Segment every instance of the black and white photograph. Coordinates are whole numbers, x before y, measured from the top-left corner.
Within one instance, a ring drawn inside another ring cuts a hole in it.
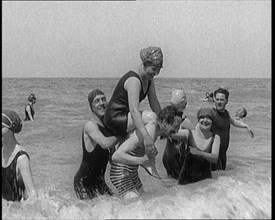
[[[2,220],[27,219],[42,220],[95,219],[271,219],[271,180],[271,151],[271,0],[188,0],[88,1],[2,1]]]

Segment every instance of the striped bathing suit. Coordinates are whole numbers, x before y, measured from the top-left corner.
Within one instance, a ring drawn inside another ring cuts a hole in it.
[[[140,179],[138,175],[138,169],[139,165],[133,165],[123,164],[116,162],[112,161],[111,164],[110,175],[110,179],[112,183],[116,188],[117,189],[120,196],[122,196],[126,193],[132,190],[137,190],[138,192],[142,188],[142,184]],[[146,148],[138,146],[134,151],[129,153],[133,156],[139,157],[143,157],[145,153],[145,149]]]

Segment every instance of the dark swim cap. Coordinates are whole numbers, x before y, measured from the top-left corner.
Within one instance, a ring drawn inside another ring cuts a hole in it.
[[[207,117],[211,119],[213,122],[214,116],[215,118],[215,113],[213,109],[211,108],[202,108],[198,110],[197,114],[197,118],[198,120],[202,117]]]
[[[94,99],[97,95],[105,95],[102,91],[98,89],[95,89],[93,90],[89,93],[88,98],[89,103],[92,103]]]
[[[22,124],[21,120],[19,116],[15,111],[11,110],[2,110],[2,125],[3,125],[8,128],[15,133],[19,133],[22,129]]]
[[[28,101],[33,102],[33,100],[36,100],[35,94],[31,93],[28,98]]]
[[[140,56],[142,61],[145,66],[151,66],[151,65],[155,66],[159,68],[162,68],[163,62],[163,54],[161,50],[161,48],[157,47],[147,47],[149,48],[145,48],[141,50],[140,51]]]

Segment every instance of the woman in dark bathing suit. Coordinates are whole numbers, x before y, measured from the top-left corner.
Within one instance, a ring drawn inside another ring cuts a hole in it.
[[[83,156],[81,165],[79,169],[74,178],[74,187],[76,194],[79,199],[91,199],[99,195],[107,194],[111,195],[112,194],[105,181],[104,177],[106,168],[111,152],[118,141],[118,139],[109,132],[104,126],[102,122],[106,109],[107,103],[106,98],[103,92],[97,89],[95,89],[89,93],[88,98],[89,103],[92,113],[92,119],[86,122],[83,129],[82,136],[82,142]]]
[[[30,94],[30,97],[29,95],[28,100],[29,102],[25,108],[25,117],[24,121],[31,121],[29,120],[33,121],[34,119],[34,115],[35,113],[33,104],[34,105],[36,101],[36,98],[34,94]]]
[[[31,172],[30,163],[30,158],[27,152],[23,148],[17,141],[14,134],[20,132],[22,128],[22,124],[19,115],[15,112],[11,110],[2,110],[2,198],[11,201],[34,200],[37,196],[37,192],[34,185]]]
[[[186,184],[196,182],[208,178],[212,178],[211,169],[211,164],[216,164],[218,161],[219,152],[220,148],[220,136],[211,132],[210,129],[212,125],[213,118],[215,117],[215,113],[212,108],[202,108],[197,112],[198,123],[194,130],[190,130],[184,129],[180,130],[173,138],[176,136],[182,139],[183,138],[187,139],[187,145],[183,146],[179,146],[179,150],[181,155],[183,159],[182,163],[183,165],[179,173],[178,184]]]
[[[158,47],[148,47],[140,51],[140,56],[142,60],[142,63],[139,67],[137,72],[130,71],[123,76],[119,81],[115,89],[108,105],[104,119],[105,126],[115,135],[127,137],[127,133],[135,129],[138,131],[138,136],[142,139],[145,146],[146,153],[153,158],[156,154],[156,149],[154,145],[154,141],[151,137],[150,133],[154,130],[154,124],[156,123],[157,115],[160,111],[161,108],[158,99],[156,95],[155,86],[153,78],[159,73],[163,63],[163,55],[161,49]],[[142,112],[139,109],[139,103],[148,95],[149,104],[153,111],[153,112],[146,111]],[[157,177],[159,176],[154,166],[147,168],[147,172]]]

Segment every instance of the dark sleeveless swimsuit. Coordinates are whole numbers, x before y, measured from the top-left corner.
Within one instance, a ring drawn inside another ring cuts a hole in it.
[[[25,117],[24,121],[29,121],[30,119],[28,112],[27,113],[26,109],[29,104],[30,107],[32,118],[34,118],[34,114],[35,114],[33,107],[33,105],[32,107],[29,103],[25,108]]]
[[[184,141],[172,140],[167,138],[167,140],[166,147],[164,151],[162,160],[168,176],[175,179],[178,179],[180,171],[183,165],[184,159],[184,155],[181,155],[178,150],[178,149],[175,148],[175,146],[180,144],[181,146],[180,148],[186,149],[186,144]]]
[[[105,113],[104,120],[105,127],[111,131],[113,135],[117,135],[124,136],[127,134],[127,130],[128,114],[130,112],[129,107],[128,98],[128,94],[126,90],[124,89],[124,85],[126,80],[131,77],[135,77],[139,79],[141,83],[141,89],[142,88],[143,88],[141,79],[140,79],[138,74],[132,71],[130,71],[124,75],[119,81],[108,104],[107,108]],[[139,102],[141,102],[146,96],[150,86],[151,82],[150,80],[148,86],[146,93],[144,93],[142,89],[141,90],[139,96]]]
[[[226,110],[223,112],[218,111],[214,108],[213,108],[216,113],[215,118],[214,116],[213,122],[211,127],[211,131],[214,133],[218,134],[220,137],[220,142],[221,140],[220,146],[219,161],[217,165],[217,166],[214,164],[213,163],[212,170],[220,169],[225,170],[226,166],[226,160],[227,162],[226,153],[229,145],[230,135],[230,119],[229,112]]]
[[[30,158],[28,154],[24,151],[22,151],[22,150],[18,152],[9,166],[5,168],[2,167],[2,198],[7,200],[10,201],[21,201],[21,200],[24,196],[25,190],[25,186],[22,178],[18,179],[17,180],[16,170],[17,160],[20,156],[25,155],[29,158]]]
[[[190,149],[186,148],[183,166],[180,172],[178,182],[179,185],[184,185],[189,183],[193,183],[207,178],[212,178],[211,169],[211,163],[205,159],[202,158],[197,156],[190,153]],[[211,140],[204,152],[211,152],[214,139],[214,134],[211,138]]]
[[[167,138],[166,146],[163,155],[162,160],[168,176],[175,179],[178,179],[180,171],[183,165],[184,159],[184,154],[180,154],[179,150],[176,148],[174,147],[177,145],[181,145],[180,149],[186,149],[186,142],[182,140],[177,140],[169,138]],[[187,118],[183,118],[182,123],[185,119]]]
[[[83,155],[82,162],[80,168],[76,174],[74,178],[74,189],[78,198],[84,200],[93,198],[99,195],[107,194],[110,195],[112,194],[110,190],[106,184],[104,177],[106,168],[109,158],[109,149],[103,149],[98,143],[92,152],[88,152],[86,149],[84,139],[84,134],[82,131],[82,141]],[[99,129],[105,137],[111,136],[109,132],[102,126],[98,125]]]

